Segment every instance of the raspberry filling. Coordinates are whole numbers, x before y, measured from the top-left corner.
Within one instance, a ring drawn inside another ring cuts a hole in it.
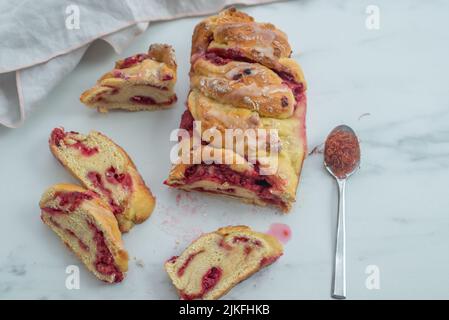
[[[161,106],[170,105],[175,102],[177,101],[177,99],[176,95],[175,95],[168,100],[166,101],[160,102],[156,102],[152,97],[146,96],[137,95],[130,98],[130,101],[134,103],[145,105],[154,105]]]
[[[192,133],[193,129],[193,125],[194,119],[189,109],[186,109],[183,114],[181,118],[180,127],[180,129],[184,129]]]
[[[120,271],[114,263],[114,259],[111,253],[106,244],[103,233],[92,223],[88,221],[87,222],[94,234],[93,239],[96,244],[96,259],[94,263],[96,270],[100,273],[104,275],[114,275],[114,282],[121,282],[124,277],[123,273]]]
[[[226,182],[255,192],[260,198],[269,203],[280,206],[285,206],[279,197],[272,194],[272,189],[280,188],[282,183],[281,181],[274,181],[274,177],[259,175],[258,173],[250,174],[244,174],[234,171],[225,165],[217,164],[212,164],[208,165],[204,164],[195,164],[186,169],[184,176],[184,184],[190,184],[202,180],[207,180],[222,184]],[[180,128],[192,132],[194,119],[190,111],[186,109],[182,116],[180,124]],[[232,193],[236,191],[230,187],[225,190],[222,190],[223,192]],[[209,190],[205,190],[202,188],[195,188],[196,190],[210,192]],[[216,193],[221,193],[217,191]]]
[[[76,235],[73,231],[67,228],[64,230],[71,236],[78,240],[78,243],[80,247],[81,248],[85,251],[89,252],[89,247]]]
[[[84,200],[90,200],[94,197],[88,192],[85,193],[81,192],[56,192],[53,199],[59,199],[58,205],[63,208],[43,207],[42,206],[41,210],[51,215],[70,213],[77,209]],[[52,222],[57,223],[52,218],[51,220]]]
[[[42,207],[44,208],[41,208],[41,210],[51,215],[61,214],[65,212],[61,209],[57,208],[46,207]]]
[[[131,101],[136,103],[148,105],[156,105],[157,103],[152,97],[146,96],[134,96],[130,98]]]
[[[167,260],[167,263],[175,263],[177,260],[179,256],[172,256],[171,258]]]
[[[233,248],[234,247],[228,244],[228,243],[224,241],[224,238],[223,238],[218,242],[218,246],[228,251],[232,250]]]
[[[223,65],[228,63],[232,61],[239,61],[243,62],[254,63],[255,61],[244,56],[244,54],[241,50],[234,48],[220,49],[222,48],[212,48],[207,50],[205,54],[205,58],[209,61],[217,65]]]
[[[260,263],[260,267],[264,267],[269,265],[275,262],[276,261],[281,257],[279,256],[273,256],[271,257],[265,257],[261,259]]]
[[[179,269],[178,268],[177,274],[180,278],[183,275],[186,269],[196,256],[201,253],[205,251],[203,250],[201,250],[195,253],[190,254]]]
[[[90,147],[85,144],[81,141],[77,140],[73,137],[69,137],[77,142],[70,144],[65,143],[65,146],[72,148],[78,149],[81,153],[83,155],[88,157],[91,156],[99,151],[97,147]],[[51,134],[50,140],[50,144],[51,143],[59,147],[60,147],[62,141],[66,138],[68,134],[78,134],[75,132],[70,132],[66,133],[62,128],[54,128]]]
[[[94,154],[98,153],[98,149],[97,147],[93,147],[93,148],[87,146],[83,143],[80,141],[78,141],[74,144],[70,145],[70,147],[78,149],[83,155],[88,157],[93,155]]]
[[[132,189],[132,185],[133,183],[130,174],[126,173],[117,173],[116,169],[112,166],[105,172],[106,179],[109,183],[114,184],[121,184],[125,190],[130,190]]]
[[[181,298],[184,300],[192,300],[201,298],[208,292],[212,289],[214,288],[221,278],[222,274],[223,273],[221,268],[217,267],[211,267],[203,276],[201,282],[201,290],[199,293],[195,294],[188,294],[184,292],[181,292]]]
[[[168,81],[173,80],[173,76],[169,74],[165,74],[162,78],[162,81]]]
[[[50,143],[55,145],[59,147],[60,146],[60,142],[65,138],[66,134],[62,128],[54,128],[50,136]]]
[[[261,247],[263,246],[261,242],[257,239],[251,239],[245,236],[236,236],[232,238],[232,243],[237,244],[242,243],[240,244],[244,244],[244,251],[245,255],[249,255],[252,251],[254,247]],[[221,239],[217,245],[227,251],[231,251],[234,247],[224,241],[224,239]]]
[[[302,83],[298,83],[295,81],[289,81],[283,78],[283,84],[287,85],[292,91],[293,94],[295,98],[296,104],[297,104],[302,100],[304,99],[304,86]]]
[[[246,243],[250,242],[250,243],[255,245],[256,246],[261,247],[262,245],[262,243],[257,239],[251,239],[247,237],[243,236],[235,236],[232,241],[233,243],[237,243],[241,242]]]
[[[252,251],[254,247],[262,247],[262,243],[257,239],[251,239],[245,236],[234,236],[232,240],[233,243],[243,243],[245,244],[244,248],[244,252],[247,257]]]
[[[93,198],[92,195],[82,192],[56,192],[55,194],[55,198],[59,198],[59,205],[62,207],[70,206],[66,209],[71,212],[78,208],[81,203],[85,200],[90,200]]]
[[[138,54],[133,56],[125,58],[123,61],[121,61],[117,67],[117,69],[122,69],[131,67],[138,63],[139,63],[148,58],[148,55],[146,54]]]
[[[256,193],[260,199],[270,203],[282,206],[283,204],[282,200],[277,196],[272,193],[272,190],[278,188],[279,183],[275,183],[269,176],[262,176],[255,172],[253,173],[242,173],[234,171],[227,165],[215,164],[206,165],[204,164],[197,164],[189,167],[184,174],[184,183],[188,184],[192,184],[197,181],[203,180],[207,180],[215,182],[219,184],[229,183],[233,185],[247,189]]]
[[[241,242],[245,243],[249,242],[250,239],[248,237],[242,236],[236,236],[234,237],[233,237],[232,241],[233,243],[237,243]]]
[[[123,213],[124,209],[117,203],[113,197],[112,192],[111,190],[106,187],[105,186],[101,176],[99,172],[97,172],[92,171],[87,174],[87,178],[90,180],[94,187],[100,191],[103,195],[105,197],[108,199],[108,202],[112,209],[115,215]]]

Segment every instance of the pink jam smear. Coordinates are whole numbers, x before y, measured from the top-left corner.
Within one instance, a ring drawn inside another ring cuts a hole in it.
[[[288,225],[280,223],[275,223],[271,224],[269,229],[266,233],[273,236],[279,240],[281,242],[285,244],[286,243],[291,239],[292,233],[290,228]]]

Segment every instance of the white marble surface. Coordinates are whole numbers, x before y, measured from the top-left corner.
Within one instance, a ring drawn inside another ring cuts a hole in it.
[[[310,155],[305,163],[298,192],[298,201],[291,215],[283,216],[270,209],[263,209],[192,193],[189,198],[183,195],[179,204],[175,200],[179,193],[161,185],[169,169],[170,131],[178,125],[188,87],[190,36],[198,18],[153,24],[121,57],[145,50],[151,42],[168,42],[174,44],[179,62],[178,105],[170,111],[150,113],[114,113],[102,115],[83,107],[78,100],[80,92],[91,85],[118,57],[109,46],[103,43],[94,44],[70,77],[64,80],[27,120],[23,128],[12,130],[0,127],[1,167],[0,200],[2,205],[0,231],[0,298],[62,299],[99,298],[176,299],[176,294],[163,270],[162,261],[178,253],[197,235],[227,224],[247,224],[263,232],[274,222],[289,224],[293,233],[283,257],[275,264],[234,288],[226,297],[230,299],[329,299],[330,291],[337,196],[335,183],[322,167],[322,154]],[[297,59],[301,63],[309,84],[307,125],[309,148],[319,145],[334,126],[345,123],[353,127],[360,136],[363,157],[361,170],[349,181],[347,193],[347,244],[348,298],[370,299],[411,298],[449,298],[449,91],[448,86],[449,58],[449,3],[445,1],[321,1],[286,2],[244,9],[259,20],[272,22],[288,34]],[[94,129],[104,132],[127,150],[158,198],[157,208],[150,219],[123,237],[131,258],[127,280],[118,285],[109,286],[98,281],[81,267],[81,290],[66,290],[66,266],[79,263],[41,222],[37,203],[43,190],[53,183],[73,180],[48,152],[47,141],[51,127],[60,126],[82,132]],[[380,29],[373,31],[365,28],[365,8],[369,3],[380,7]],[[380,290],[368,290],[365,285],[367,265],[377,265],[380,270]]]

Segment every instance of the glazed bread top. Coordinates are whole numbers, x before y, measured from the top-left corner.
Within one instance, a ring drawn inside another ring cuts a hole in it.
[[[177,67],[174,50],[170,45],[164,44],[152,44],[149,49],[147,54],[139,54],[117,61],[115,66],[115,70],[106,74],[100,79],[100,83],[104,85],[114,85],[117,80],[128,80],[133,79],[136,84],[147,84],[162,88],[166,88],[173,89],[173,87],[176,82],[176,75]]]
[[[192,40],[192,63],[199,57],[203,55],[217,53],[222,58],[252,62],[257,62],[280,73],[285,72],[300,84],[303,81],[302,72],[291,59],[289,59],[292,51],[285,33],[276,28],[272,23],[261,23],[254,21],[254,18],[234,8],[230,8],[219,13],[218,15],[209,17],[198,24],[195,28]]]
[[[273,192],[289,203],[295,200],[300,171],[306,152],[305,119],[306,103],[306,85],[301,68],[290,56],[291,50],[286,35],[271,24],[255,22],[253,18],[244,13],[232,8],[204,20],[196,26],[193,36],[190,77],[190,91],[187,105],[193,121],[201,121],[201,133],[209,129],[221,131],[223,137],[225,129],[264,129],[277,131],[276,136],[266,144],[267,153],[259,154],[259,167],[278,167],[277,171],[270,178],[276,187]],[[183,172],[189,167],[185,165],[177,165],[173,169],[168,181],[175,184],[183,178]],[[207,141],[213,152],[239,152],[235,150],[220,151],[225,145],[218,146],[211,141]],[[255,167],[246,161],[247,153],[234,156],[244,158],[247,165],[252,171],[256,171]]]

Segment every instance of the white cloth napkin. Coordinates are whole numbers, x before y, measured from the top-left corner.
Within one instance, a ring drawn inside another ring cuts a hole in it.
[[[56,84],[76,67],[89,45],[95,40],[100,38],[106,40],[118,54],[139,34],[146,30],[151,21],[166,20],[189,16],[205,15],[214,13],[229,5],[236,4],[252,5],[276,1],[273,0],[158,0],[48,0],[19,0],[15,1],[1,1],[0,6],[0,95],[0,124],[12,128],[16,128],[24,123],[26,116],[39,100],[45,97]],[[79,29],[77,29],[77,21],[79,21]]]

